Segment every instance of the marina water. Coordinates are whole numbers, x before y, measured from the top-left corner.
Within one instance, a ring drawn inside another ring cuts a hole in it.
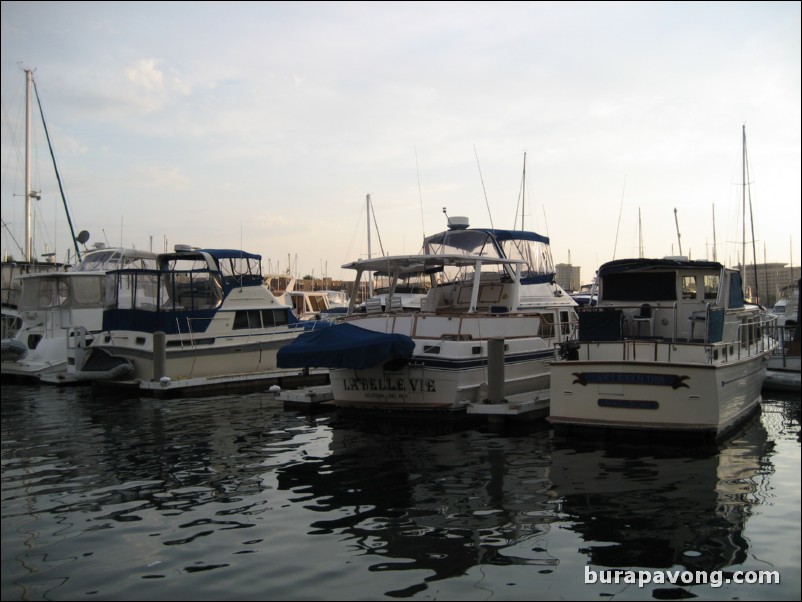
[[[115,399],[94,394],[90,388],[2,386],[2,600],[437,600],[679,599],[800,600],[800,395],[766,394],[759,415],[717,446],[666,440],[627,443],[556,433],[544,423],[513,429],[355,420],[331,412],[313,415],[287,410],[269,393],[179,400]]]

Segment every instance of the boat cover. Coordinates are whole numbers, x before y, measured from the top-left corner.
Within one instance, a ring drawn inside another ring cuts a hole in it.
[[[319,330],[303,333],[291,343],[279,349],[277,356],[278,367],[283,368],[341,368],[364,369],[384,364],[392,360],[408,361],[412,356],[415,345],[410,337],[400,334],[388,334],[370,331],[348,323],[343,323]]]

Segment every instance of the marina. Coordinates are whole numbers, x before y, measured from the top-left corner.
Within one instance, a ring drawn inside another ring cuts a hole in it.
[[[518,600],[601,599],[799,600],[800,588],[800,403],[797,395],[764,396],[759,413],[718,445],[562,437],[542,421],[514,429],[452,428],[442,425],[353,420],[333,412],[310,414],[285,409],[281,400],[269,392],[171,400],[98,395],[89,388],[3,385],[2,392],[2,600],[175,599],[301,600],[408,599]],[[615,583],[611,571],[644,571],[655,583]],[[780,583],[733,583],[739,570],[766,579],[776,572]],[[696,582],[668,582],[680,571],[693,571]]]
[[[801,600],[802,596],[802,412],[800,354],[800,95],[800,3],[194,3],[191,14],[176,3],[46,3],[2,2],[2,406],[2,561],[0,601],[235,600],[477,600]]]

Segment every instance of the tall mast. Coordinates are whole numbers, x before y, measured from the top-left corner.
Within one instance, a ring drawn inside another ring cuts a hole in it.
[[[366,201],[367,229],[368,257],[370,260],[372,256],[371,251],[371,230],[370,226],[371,214],[371,195],[367,193],[366,197]],[[372,276],[370,272],[368,272],[368,293],[371,298],[373,295],[373,287]]]
[[[31,99],[32,71],[26,68],[26,109],[25,144],[25,224],[26,233],[25,236],[25,259],[29,262],[33,262],[32,238],[31,211],[31,199],[32,195],[30,177],[31,145],[30,141],[31,135]]]
[[[523,167],[523,172],[522,179],[523,177],[522,188],[522,218],[521,231],[525,230],[525,226],[524,222],[525,218],[525,197],[526,175],[526,152],[524,152]]]
[[[746,205],[746,144],[745,123],[742,127],[742,245],[741,264],[740,271],[743,285],[745,286],[745,254],[746,242],[745,227]]]

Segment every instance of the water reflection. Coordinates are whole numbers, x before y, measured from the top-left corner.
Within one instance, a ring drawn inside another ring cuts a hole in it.
[[[375,431],[373,426],[338,425],[334,427],[330,453],[311,462],[280,469],[278,487],[306,495],[307,508],[322,515],[310,524],[316,534],[345,533],[354,550],[374,558],[372,571],[430,571],[424,582],[385,594],[405,598],[426,589],[426,584],[463,575],[473,566],[522,564],[543,567],[542,574],[562,562],[543,537],[556,524],[577,534],[585,545],[578,550],[591,564],[607,567],[685,568],[708,571],[744,563],[749,545],[742,531],[753,506],[761,503],[766,478],[771,472],[771,445],[758,416],[723,447],[614,443],[560,439],[543,430],[519,437],[499,437],[474,431],[439,436],[415,431],[402,435],[396,425]]]
[[[310,524],[316,534],[347,533],[350,547],[357,553],[375,557],[370,571],[415,571],[423,569],[431,573],[425,583],[462,575],[472,566],[483,564],[526,564],[550,567],[558,561],[545,550],[533,544],[531,557],[519,557],[503,552],[511,543],[537,539],[557,519],[554,496],[548,476],[548,431],[537,432],[523,438],[507,439],[474,431],[434,434],[416,428],[404,432],[395,425],[359,425],[335,424],[329,454],[311,463],[285,467],[278,474],[279,487],[307,495],[308,508],[321,515]],[[421,583],[386,595],[405,597],[427,588]]]
[[[572,527],[588,545],[582,549],[592,564],[604,567],[643,567],[664,569],[679,566],[692,570],[710,571],[745,563],[749,543],[743,536],[744,526],[753,506],[762,501],[765,478],[773,470],[767,456],[771,447],[758,416],[747,427],[721,449],[706,447],[690,448],[664,444],[616,445],[608,442],[602,449],[592,444],[555,449],[551,457],[551,478],[563,510],[573,523]]]
[[[798,554],[770,550],[777,531],[798,541],[798,481],[785,483],[776,480],[777,465],[798,475],[799,401],[765,404],[763,414],[717,448],[646,443],[626,445],[556,436],[544,425],[518,433],[353,421],[329,415],[313,417],[286,411],[268,395],[172,401],[99,399],[83,389],[3,387],[2,413],[2,599],[166,599],[241,599],[474,598],[489,595],[530,600],[537,590],[551,598],[595,597],[581,582],[584,567],[688,568],[708,571],[746,565],[758,553],[778,564],[785,558],[798,569]],[[769,596],[798,598],[792,578],[789,590],[773,590]],[[778,457],[777,444],[791,445],[797,456]],[[768,508],[778,509],[772,522],[765,522]],[[767,539],[769,552],[753,549]],[[797,517],[789,531],[787,516]]]

